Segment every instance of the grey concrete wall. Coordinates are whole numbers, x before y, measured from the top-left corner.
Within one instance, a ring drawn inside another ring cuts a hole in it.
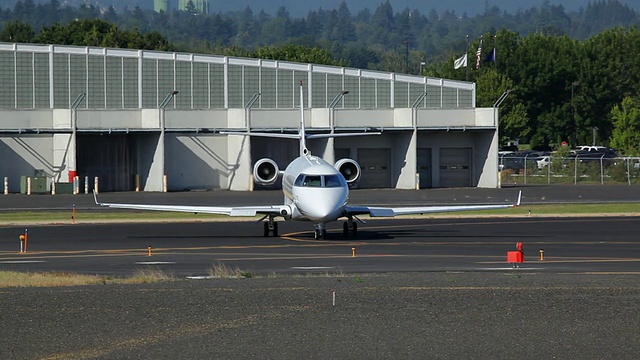
[[[164,148],[162,135],[158,133],[149,133],[136,136],[137,142],[137,173],[140,178],[140,189],[143,191],[154,191],[158,192],[163,190],[162,178],[165,160],[163,152]]]
[[[417,156],[416,137],[414,131],[404,131],[402,132],[393,132],[392,137],[393,145],[391,157],[392,164],[392,185],[395,184],[395,188],[404,189],[416,189]],[[397,180],[393,184],[393,179]]]
[[[46,175],[49,179],[54,175],[55,171],[53,159],[53,138],[52,134],[23,134],[19,135],[0,135],[0,159],[0,179],[8,176],[9,184],[9,192],[20,192],[20,178],[22,175],[33,176],[36,169],[41,169],[45,171]]]
[[[498,164],[499,136],[497,131],[495,132],[481,132],[476,136],[476,140],[474,156],[476,159],[477,166],[475,170],[479,173],[477,187],[488,188],[495,188],[499,186]]]
[[[471,127],[476,126],[475,109],[459,110],[446,110],[424,109],[417,109],[417,127],[434,127],[438,128],[449,127]]]
[[[179,134],[167,133],[165,137],[166,141],[166,155],[165,164],[168,177],[168,191],[177,191],[199,189],[227,189],[229,180],[236,165],[228,162],[228,151],[227,136],[210,134]]]
[[[227,190],[244,191],[253,189],[252,169],[251,148],[251,139],[246,136],[235,136],[231,135],[227,137],[227,162],[230,166],[229,171],[229,176],[227,182]]]
[[[197,128],[218,129],[227,128],[227,111],[223,110],[193,110],[189,111],[171,110],[165,110],[165,127],[168,129],[184,129]]]
[[[144,128],[142,121],[142,110],[77,110],[77,125],[78,129],[140,129]]]
[[[391,109],[387,110],[378,110],[374,111],[368,110],[358,110],[336,109],[334,115],[334,123],[336,127],[342,127],[347,128],[356,127],[360,128],[365,127],[394,127],[394,110]]]
[[[0,130],[33,129],[33,130],[42,129],[53,129],[53,110],[20,110],[8,111],[4,111],[0,111]]]

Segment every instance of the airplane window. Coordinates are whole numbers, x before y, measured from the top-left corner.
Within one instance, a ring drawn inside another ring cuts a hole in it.
[[[306,187],[321,187],[322,185],[321,176],[316,176],[308,175],[304,177],[303,186]]]
[[[295,181],[294,186],[298,186],[299,187],[303,186],[303,181],[305,177],[305,175],[304,174],[300,174]]]
[[[324,176],[325,180],[325,187],[339,187],[343,185],[341,181],[340,176],[336,175],[326,175]]]

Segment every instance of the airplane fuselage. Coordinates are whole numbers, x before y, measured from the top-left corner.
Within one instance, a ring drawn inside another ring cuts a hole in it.
[[[348,186],[340,172],[320,157],[307,154],[293,160],[284,171],[282,183],[285,204],[291,207],[291,219],[311,221],[315,223],[324,223],[336,220],[344,215],[349,193]]]

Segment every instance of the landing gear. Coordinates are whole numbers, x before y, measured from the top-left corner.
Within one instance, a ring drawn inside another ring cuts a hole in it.
[[[314,239],[317,240],[326,239],[327,236],[325,227],[323,223],[318,223],[320,224],[315,224]]]
[[[278,235],[278,223],[274,221],[273,217],[270,216],[268,221],[264,223],[264,228],[263,237],[268,237],[271,233],[273,237],[277,237]]]
[[[357,224],[351,217],[349,220],[344,222],[343,225],[343,235],[346,239],[347,238],[351,235],[353,238],[357,237]]]

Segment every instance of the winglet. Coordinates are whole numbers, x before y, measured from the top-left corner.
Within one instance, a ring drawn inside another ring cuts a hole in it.
[[[520,189],[518,196],[517,202],[515,206],[516,207],[518,207],[520,205],[521,201],[522,192]]]
[[[94,188],[93,193],[94,200],[96,205],[101,205],[98,201],[97,196],[97,194]]]

